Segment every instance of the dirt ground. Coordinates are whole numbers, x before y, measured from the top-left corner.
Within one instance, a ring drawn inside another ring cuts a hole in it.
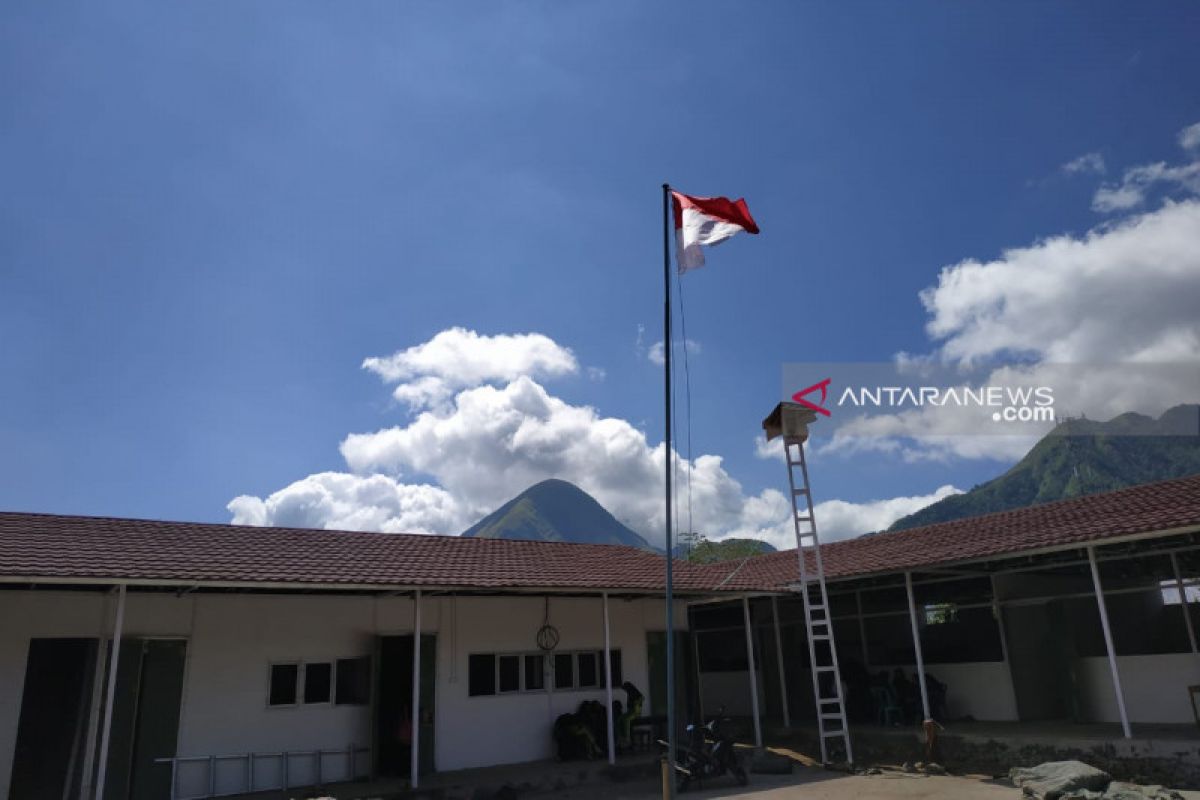
[[[752,775],[750,786],[739,787],[729,778],[720,779],[702,791],[690,791],[679,795],[679,800],[704,800],[709,797],[733,800],[1022,800],[1021,790],[986,776],[929,776],[890,772],[869,776],[849,775],[820,769],[797,767],[791,775]],[[564,800],[651,800],[662,796],[657,783],[640,781],[636,783],[585,787],[558,793],[548,793],[540,797]],[[1200,792],[1181,792],[1186,800],[1200,800]]]

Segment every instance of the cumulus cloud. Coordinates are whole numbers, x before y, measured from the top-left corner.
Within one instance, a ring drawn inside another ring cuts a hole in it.
[[[961,489],[945,484],[929,494],[872,500],[857,503],[834,499],[815,503],[814,510],[822,543],[839,541],[886,529],[895,521],[946,497],[962,493]],[[795,547],[795,533],[790,518],[791,511],[789,502],[783,493],[770,489],[754,497],[747,498],[742,516],[742,526],[718,538],[749,536],[769,542],[778,549],[790,549]]]
[[[379,375],[385,382],[397,384],[393,396],[415,410],[445,403],[456,390],[489,382],[510,381],[522,375],[554,377],[579,372],[579,364],[570,349],[561,346],[548,337],[537,333],[487,336],[457,326],[440,332],[428,341],[385,357],[367,358],[363,363],[364,368]]]
[[[1106,166],[1103,156],[1098,152],[1089,152],[1061,165],[1061,171],[1069,175],[1084,174],[1105,174]]]
[[[392,532],[431,533],[458,532],[469,524],[464,508],[454,497],[441,488],[425,484],[404,484],[382,474],[359,475],[336,472],[325,472],[308,476],[264,498],[242,495],[227,504],[234,524]]]
[[[686,353],[691,356],[698,355],[702,352],[701,343],[689,338],[682,341],[676,341],[672,344],[674,348],[673,353],[678,353],[686,347]],[[664,347],[661,339],[652,344],[647,353],[648,360],[659,366],[663,366],[665,363]]]

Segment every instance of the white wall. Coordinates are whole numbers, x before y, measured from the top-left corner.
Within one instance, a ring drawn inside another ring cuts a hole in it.
[[[1117,663],[1130,722],[1157,723],[1195,723],[1187,691],[1187,686],[1200,684],[1200,656],[1190,653],[1134,656],[1117,656]],[[1080,685],[1082,712],[1088,721],[1119,722],[1120,718],[1107,657],[1089,657],[1076,660],[1076,671]]]
[[[190,594],[129,594],[123,636],[188,638],[178,751],[181,756],[338,749],[371,743],[371,707],[319,705],[273,708],[267,706],[268,667],[271,662],[324,661],[372,654],[376,635],[412,633],[412,601],[404,598]],[[467,697],[467,656],[473,652],[535,652],[535,635],[544,614],[543,598],[436,598],[423,602],[422,631],[438,635],[435,711],[435,763],[438,771],[547,758],[553,755],[551,727],[558,714],[574,711],[583,699],[605,700],[603,690],[483,697]],[[85,592],[11,591],[0,594],[0,797],[7,796],[29,640],[35,637],[109,637],[116,600],[111,596]],[[663,604],[657,600],[610,600],[612,647],[621,649],[624,676],[648,695],[646,631],[663,630]],[[561,650],[603,648],[602,600],[595,598],[552,598],[551,621],[559,630]],[[222,769],[217,788],[240,788],[242,777],[236,767]],[[202,767],[183,770],[180,789],[187,792],[204,779]],[[325,763],[326,780],[337,779],[346,761],[331,756]],[[311,767],[299,759],[292,767],[294,782],[303,780]],[[279,765],[264,763],[257,772],[265,781]],[[681,605],[676,614],[678,629],[686,628],[686,613]],[[619,688],[613,696],[625,701]]]

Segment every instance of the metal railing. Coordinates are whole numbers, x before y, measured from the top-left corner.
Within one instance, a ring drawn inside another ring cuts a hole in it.
[[[351,745],[344,749],[328,750],[264,752],[200,756],[180,756],[155,759],[156,763],[171,764],[171,783],[170,800],[200,800],[268,790],[285,790],[295,787],[324,785],[324,761],[327,756],[342,756],[345,760],[345,776],[342,780],[354,780],[357,776],[358,755],[370,753],[370,748]],[[207,764],[206,790],[198,794],[180,795],[179,790],[180,767],[185,764]],[[245,765],[240,772],[243,778],[238,788],[217,791],[218,764],[231,761],[242,761]],[[279,782],[270,785],[256,783],[256,766],[272,762],[278,762]],[[308,759],[312,767],[312,780],[293,784],[290,779],[292,775],[291,765],[295,759]]]

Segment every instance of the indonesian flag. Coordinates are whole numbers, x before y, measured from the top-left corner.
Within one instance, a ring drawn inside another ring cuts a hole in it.
[[[679,274],[703,266],[705,262],[702,247],[716,245],[742,231],[754,234],[759,233],[759,229],[750,214],[744,198],[732,201],[724,197],[707,198],[689,196],[672,190],[676,235],[676,255]]]

